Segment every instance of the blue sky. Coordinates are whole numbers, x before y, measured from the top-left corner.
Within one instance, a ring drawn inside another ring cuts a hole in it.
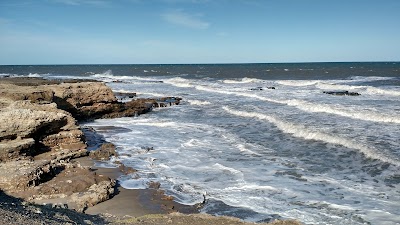
[[[113,0],[0,0],[0,64],[83,64],[186,63],[251,63],[274,62],[369,61],[400,61],[400,0],[394,0]]]

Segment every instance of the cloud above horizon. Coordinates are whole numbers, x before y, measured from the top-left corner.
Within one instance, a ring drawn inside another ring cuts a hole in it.
[[[210,25],[211,24],[201,19],[201,15],[197,14],[195,15],[186,13],[182,10],[176,10],[176,11],[165,13],[160,16],[167,22],[176,25],[188,28],[197,29],[205,29],[209,28]]]
[[[106,6],[110,4],[110,2],[102,0],[50,0],[51,2],[74,6],[85,5],[103,6]]]

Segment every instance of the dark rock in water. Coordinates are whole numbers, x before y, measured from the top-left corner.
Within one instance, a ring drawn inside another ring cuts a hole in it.
[[[261,91],[264,89],[261,87],[255,87],[257,88],[252,88],[249,90],[256,91]]]
[[[150,181],[148,184],[148,187],[152,189],[159,189],[161,185],[159,182]]]
[[[325,91],[322,93],[333,95],[337,95],[344,96],[342,95],[355,96],[359,96],[360,94],[356,92],[342,91]]]
[[[115,96],[119,99],[121,100],[124,99],[129,98],[129,99],[133,98],[137,96],[136,93],[132,93],[134,92],[130,93],[118,92],[114,92]]]
[[[152,107],[165,107],[169,105],[169,106],[174,105],[179,105],[182,98],[176,97],[165,97],[163,98],[155,99],[156,103],[152,105],[154,106]]]
[[[126,166],[122,164],[119,166],[119,169],[123,174],[128,175],[136,172],[138,171],[134,169],[131,167]]]
[[[109,160],[111,156],[116,156],[117,154],[115,150],[115,145],[111,143],[104,143],[99,149],[90,152],[89,155],[92,159],[101,160]]]
[[[256,88],[252,88],[249,90],[254,91],[262,91],[263,89],[263,87],[254,87]],[[275,87],[271,86],[265,88],[269,89],[275,89]]]

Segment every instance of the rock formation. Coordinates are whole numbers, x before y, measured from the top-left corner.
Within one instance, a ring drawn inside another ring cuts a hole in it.
[[[99,118],[111,118],[125,116],[134,116],[151,111],[153,107],[161,107],[180,103],[181,98],[169,97],[158,99],[133,99],[127,103],[119,102],[110,88],[101,82],[68,80],[47,80],[39,78],[2,78],[0,82],[0,189],[8,194],[33,201],[55,199],[63,199],[69,207],[82,212],[88,207],[108,199],[114,192],[115,180],[97,174],[89,168],[82,166],[72,159],[88,155],[85,136],[77,122],[81,120],[89,120]],[[115,154],[115,146],[107,143],[91,155],[97,159],[106,159]]]
[[[89,155],[89,157],[90,157],[95,160],[109,160],[111,156],[117,156],[117,154],[115,150],[115,145],[111,143],[105,143],[101,145],[101,147],[94,151],[91,151]]]

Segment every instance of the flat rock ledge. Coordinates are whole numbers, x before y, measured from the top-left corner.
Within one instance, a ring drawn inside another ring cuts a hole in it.
[[[131,101],[123,102],[118,101],[111,89],[101,82],[86,80],[47,80],[39,78],[2,78],[0,82],[0,192],[32,202],[56,205],[74,209],[79,212],[84,212],[87,208],[110,198],[114,193],[116,181],[108,177],[97,174],[89,167],[82,166],[73,159],[89,155],[86,138],[77,121],[93,120],[99,118],[110,118],[130,116],[135,116],[149,112],[155,107],[162,107],[179,104],[181,99],[176,97],[168,97],[157,99],[139,99],[131,97]],[[93,158],[104,159],[115,154],[112,144],[107,144],[97,153],[92,153]]]

